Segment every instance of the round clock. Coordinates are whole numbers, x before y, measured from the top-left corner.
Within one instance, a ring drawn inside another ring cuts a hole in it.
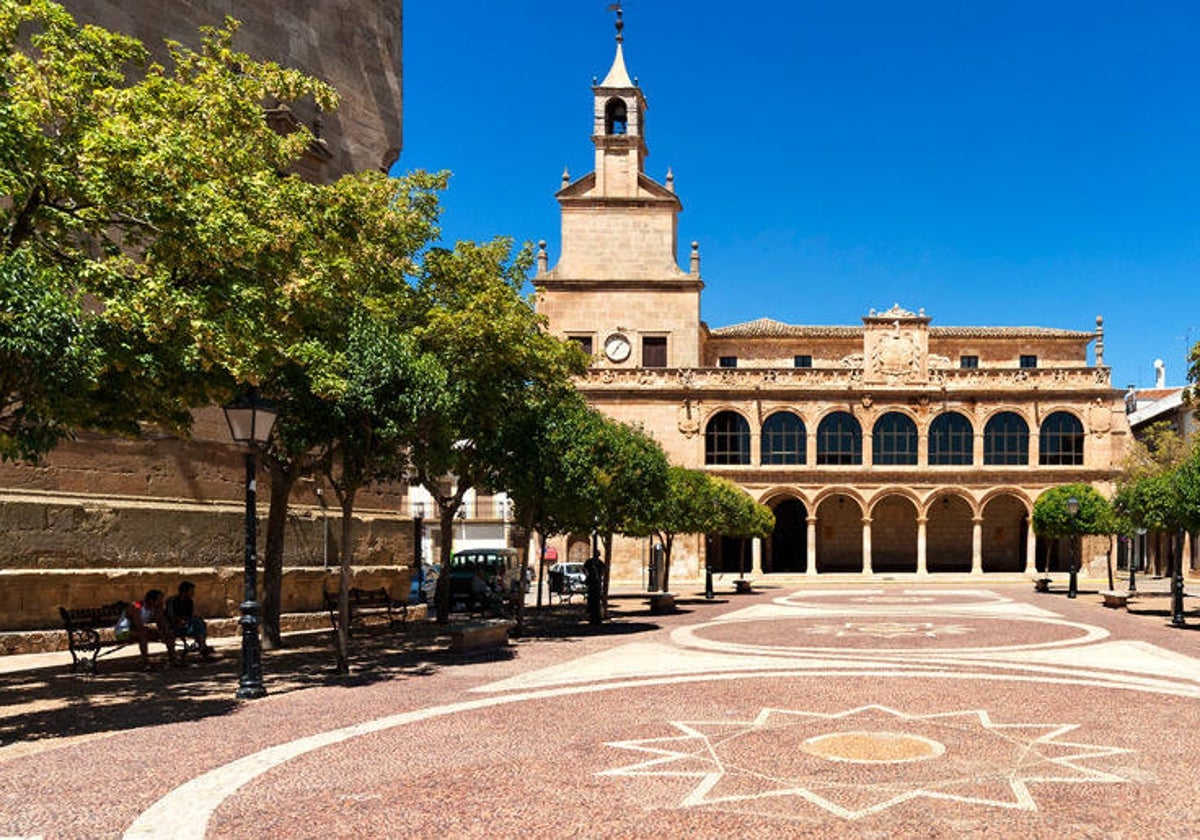
[[[628,338],[624,335],[620,333],[614,333],[607,337],[604,343],[604,351],[606,356],[613,362],[621,362],[627,359],[631,352],[631,344]]]

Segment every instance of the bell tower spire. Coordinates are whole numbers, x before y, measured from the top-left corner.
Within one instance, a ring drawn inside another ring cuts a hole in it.
[[[646,100],[635,80],[631,80],[625,64],[623,52],[623,12],[620,3],[614,3],[608,9],[616,12],[616,50],[613,62],[602,82],[593,85],[594,113],[593,142],[595,146],[597,190],[601,196],[629,197],[637,194],[638,175],[644,171],[644,161],[648,154],[644,136]]]

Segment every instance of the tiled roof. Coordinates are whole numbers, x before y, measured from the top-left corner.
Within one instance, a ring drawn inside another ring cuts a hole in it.
[[[862,335],[864,328],[860,326],[791,325],[769,318],[761,318],[753,321],[712,329],[709,335],[714,338],[851,338]],[[1094,333],[1041,327],[946,327],[930,327],[930,338],[1051,338],[1085,340],[1093,338]]]

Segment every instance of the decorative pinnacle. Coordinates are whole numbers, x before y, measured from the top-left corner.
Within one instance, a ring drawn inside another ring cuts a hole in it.
[[[608,11],[614,11],[616,14],[616,20],[615,24],[616,30],[616,42],[619,44],[623,42],[623,35],[622,31],[624,26],[622,4],[621,0],[617,2],[611,3],[608,7]]]

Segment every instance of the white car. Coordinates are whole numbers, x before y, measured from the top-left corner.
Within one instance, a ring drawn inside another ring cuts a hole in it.
[[[559,575],[563,575],[564,587],[568,592],[581,593],[586,591],[586,574],[584,570],[584,564],[570,562],[566,563],[556,563],[550,567],[549,572],[552,580]]]

